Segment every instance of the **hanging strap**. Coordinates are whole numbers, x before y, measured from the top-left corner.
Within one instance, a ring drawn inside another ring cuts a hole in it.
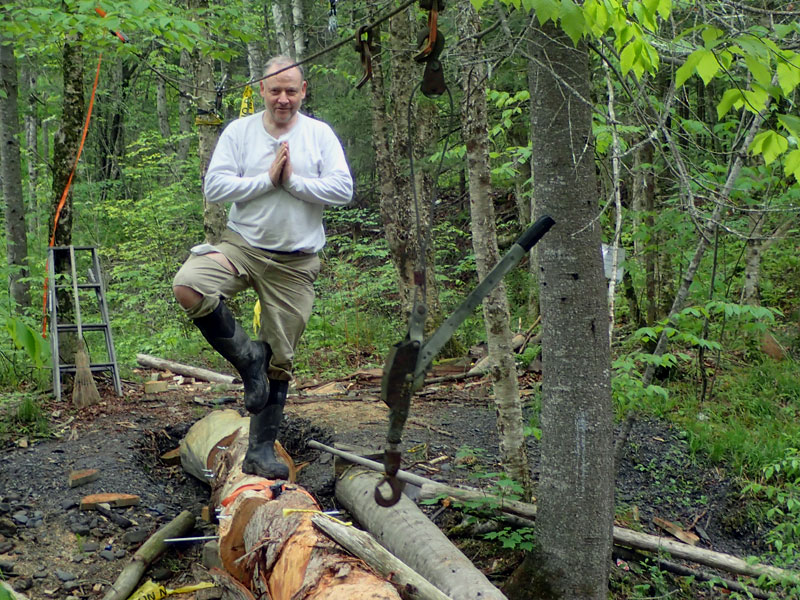
[[[48,247],[53,247],[55,242],[55,238],[61,212],[65,204],[77,166],[79,160],[82,152],[87,134],[93,108],[94,101],[98,84],[102,58],[102,54],[99,54],[95,77],[87,113],[77,154],[64,190],[57,206],[54,218],[53,228],[49,242]],[[45,274],[43,299],[43,316],[42,337],[47,338],[47,317],[48,319],[47,306],[48,278]],[[45,272],[46,274],[48,270],[46,261]]]

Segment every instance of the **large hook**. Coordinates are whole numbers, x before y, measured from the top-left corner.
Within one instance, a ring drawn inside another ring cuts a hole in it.
[[[356,88],[360,89],[368,80],[372,78],[372,53],[374,49],[373,40],[373,31],[365,25],[358,29],[356,36],[356,43],[355,48],[359,53],[361,57],[361,62],[364,69],[364,73],[360,81],[357,83]]]

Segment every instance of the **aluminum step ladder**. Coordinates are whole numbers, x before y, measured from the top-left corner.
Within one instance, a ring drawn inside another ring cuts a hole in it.
[[[72,362],[63,362],[60,353],[60,344],[65,335],[80,334],[85,341],[92,373],[107,371],[111,373],[115,390],[118,396],[122,395],[121,382],[111,333],[108,308],[103,285],[98,255],[95,247],[85,246],[49,247],[48,256],[48,301],[50,344],[53,363],[53,388],[56,399],[60,401],[62,393],[62,374],[76,372],[76,365]],[[61,322],[58,302],[70,295],[74,317],[74,323]]]

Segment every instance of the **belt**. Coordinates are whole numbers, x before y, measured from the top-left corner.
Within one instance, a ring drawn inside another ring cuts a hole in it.
[[[308,253],[300,250],[292,251],[284,251],[268,249],[261,249],[265,252],[273,254],[288,256],[293,256],[310,255],[313,253]]]

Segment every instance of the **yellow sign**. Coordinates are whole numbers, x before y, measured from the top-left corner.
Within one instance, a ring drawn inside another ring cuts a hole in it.
[[[241,104],[239,117],[243,117],[249,115],[254,114],[255,110],[254,104],[253,91],[251,86],[247,85],[244,89]]]

